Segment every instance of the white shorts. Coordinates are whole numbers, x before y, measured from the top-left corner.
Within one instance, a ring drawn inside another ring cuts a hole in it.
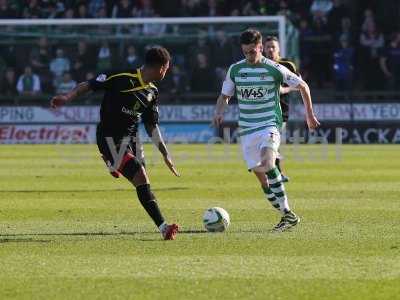
[[[261,165],[261,149],[266,147],[273,149],[277,154],[280,143],[280,135],[279,130],[275,127],[267,127],[267,128],[250,134],[241,136],[241,143],[243,155],[245,161],[249,170]]]
[[[286,134],[286,130],[287,122],[283,122],[282,125],[282,126],[279,131],[280,133],[281,136],[282,134],[282,133]],[[281,152],[278,152],[277,155],[277,159],[278,159],[282,160],[283,158],[283,156]]]

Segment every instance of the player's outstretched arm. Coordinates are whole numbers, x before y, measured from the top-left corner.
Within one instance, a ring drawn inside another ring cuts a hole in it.
[[[289,87],[291,86],[285,87],[281,86],[280,89],[280,94],[284,95],[294,91],[298,91],[298,88],[296,87]]]
[[[164,159],[164,161],[167,166],[175,176],[180,177],[180,173],[176,169],[168,150],[161,133],[157,124],[151,124],[145,123],[145,128],[148,135],[152,140],[153,144],[158,148]]]
[[[69,102],[78,97],[87,93],[91,90],[90,86],[88,82],[82,82],[69,92],[65,94],[59,95],[54,96],[51,100],[49,105],[53,108],[57,108],[64,105]]]
[[[320,123],[317,119],[314,113],[312,105],[311,95],[309,87],[307,83],[303,81],[297,87],[300,91],[305,108],[306,116],[306,121],[309,129],[313,129],[317,128],[320,124]]]
[[[218,98],[217,100],[214,118],[213,119],[213,124],[215,127],[219,127],[222,124],[224,115],[225,108],[228,104],[231,97],[223,94],[221,94]]]

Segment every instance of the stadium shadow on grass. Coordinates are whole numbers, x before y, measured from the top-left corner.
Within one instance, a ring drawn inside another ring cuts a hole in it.
[[[115,192],[115,191],[119,192],[123,192],[132,191],[132,188],[123,189],[117,188],[112,188],[110,189],[103,189],[81,190],[77,189],[75,190],[2,190],[1,189],[0,194],[5,193],[69,193],[76,192],[83,193],[104,192]],[[190,188],[184,187],[170,187],[166,188],[157,188],[151,189],[156,192],[159,191],[172,191],[183,190],[187,190]]]

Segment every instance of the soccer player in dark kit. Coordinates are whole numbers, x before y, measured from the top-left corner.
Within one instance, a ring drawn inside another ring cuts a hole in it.
[[[296,75],[300,76],[295,64],[291,61],[287,59],[280,57],[280,48],[278,39],[274,36],[267,36],[265,40],[264,49],[266,57],[284,66]],[[283,83],[280,90],[280,103],[282,111],[283,123],[282,129],[285,129],[289,118],[289,104],[288,93],[297,90]],[[288,182],[290,178],[283,174],[283,163],[282,156],[280,153],[276,159],[276,164],[281,174],[283,182]]]
[[[120,72],[110,72],[99,74],[93,79],[81,83],[67,94],[54,96],[51,100],[51,107],[56,108],[69,103],[74,99],[91,91],[103,90],[104,94],[100,112],[100,122],[97,127],[96,137],[99,150],[111,174],[117,178],[121,175],[126,178],[135,186],[139,200],[158,228],[165,240],[174,240],[178,231],[178,224],[168,224],[161,213],[154,195],[151,190],[147,173],[137,154],[136,148],[140,147],[140,143],[136,143],[139,119],[143,122],[147,133],[156,145],[163,156],[165,163],[175,176],[180,176],[175,168],[160,132],[158,125],[158,90],[152,81],[158,81],[163,79],[169,67],[170,59],[170,54],[164,47],[156,46],[146,50],[144,65],[139,69]]]

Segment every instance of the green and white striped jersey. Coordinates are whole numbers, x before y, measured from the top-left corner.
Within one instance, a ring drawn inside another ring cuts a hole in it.
[[[290,71],[285,67],[263,56],[261,62],[255,65],[248,64],[246,60],[242,60],[230,66],[225,80],[222,87],[222,94],[228,96],[232,96],[236,93],[239,105],[239,135],[245,135],[273,126],[280,128],[282,124],[282,113],[280,105],[280,87],[283,82],[290,86],[297,86],[303,81],[300,77]]]

